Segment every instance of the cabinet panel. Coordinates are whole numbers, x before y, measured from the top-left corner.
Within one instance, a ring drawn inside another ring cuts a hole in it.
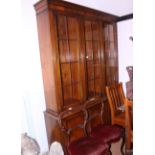
[[[118,82],[118,56],[116,43],[117,41],[116,36],[115,32],[116,34],[116,24],[108,24],[104,26],[105,42],[105,47],[106,63],[106,77],[107,85],[110,85],[115,82]]]
[[[74,99],[80,100],[81,96],[80,92],[79,94],[80,90],[80,84],[77,83],[77,84],[72,85],[73,93],[73,95],[72,95]]]
[[[65,62],[69,62],[70,60],[69,49],[68,45],[68,41],[64,40],[60,40],[59,43],[60,59],[60,60],[62,63]]]
[[[86,59],[89,60],[93,60],[93,48],[92,41],[86,41]]]
[[[93,40],[99,40],[99,24],[95,22],[92,22],[92,28],[93,36]]]
[[[58,37],[62,39],[63,38],[65,38],[66,40],[67,36],[67,25],[66,16],[60,15],[59,16],[57,19],[58,27]]]
[[[70,54],[70,61],[72,62],[80,60],[79,59],[79,52],[77,46],[78,48],[78,44],[77,41],[71,40],[69,40]]]
[[[72,17],[68,17],[67,20],[68,18],[68,29],[69,39],[77,39],[78,37],[78,24],[77,19]]]
[[[92,31],[91,22],[89,21],[85,21],[85,39],[88,40],[92,40]]]
[[[100,78],[96,78],[95,83],[95,95],[98,96],[102,95],[102,94],[101,91],[102,93],[101,86],[98,84],[102,82],[101,80],[103,79]]]
[[[94,60],[100,60],[101,59],[100,46],[99,42],[97,41],[93,41],[93,45],[94,53]]]
[[[103,75],[101,59],[103,60],[100,56],[104,54],[102,53],[101,55],[102,48],[101,50],[101,45],[102,41],[99,34],[101,34],[100,27],[101,26],[99,21],[89,20],[85,20],[85,37],[86,55],[86,74],[88,82],[87,85],[87,98],[93,97],[96,96],[100,96],[104,93],[102,92],[103,88],[103,85],[102,80],[104,80],[106,79],[103,79]]]
[[[63,87],[64,102],[66,100],[69,100],[72,96],[72,86],[70,85]],[[66,103],[65,102],[65,104],[66,104]]]
[[[92,97],[95,96],[95,91],[94,84],[94,80],[88,80],[88,94],[87,94],[90,99]]]
[[[95,61],[94,64],[94,72],[95,78],[101,78],[102,77],[101,70],[101,65],[100,61]]]
[[[61,64],[61,67],[62,79],[63,86],[70,85],[71,85],[71,71],[70,64],[66,63],[65,64]]]
[[[88,78],[87,76],[88,80],[94,79],[94,65],[93,61],[87,61],[87,74]]]
[[[72,63],[71,66],[72,82],[74,84],[75,83],[79,83],[80,82],[80,78],[79,74],[80,76],[79,64],[77,63]]]
[[[58,30],[57,28],[59,39],[58,37],[59,47],[60,61],[61,79],[63,87],[62,89],[63,99],[63,104],[64,106],[68,106],[76,103],[80,101],[82,97],[81,88],[82,88],[81,83],[82,83],[80,78],[81,76],[80,71],[81,73],[80,61],[79,54],[80,56],[79,35],[79,19],[80,18],[67,15],[62,15],[58,13],[56,15],[57,20]]]

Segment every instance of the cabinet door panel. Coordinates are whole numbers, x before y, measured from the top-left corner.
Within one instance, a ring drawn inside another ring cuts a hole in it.
[[[101,78],[97,78],[95,81],[95,94],[97,95],[101,95],[102,94],[101,85],[98,84],[102,82],[102,79]]]
[[[92,40],[92,31],[91,22],[89,21],[85,21],[85,39],[88,40]]]
[[[71,85],[71,75],[70,64],[61,64],[61,69],[62,77],[62,81],[64,86],[67,85]]]
[[[66,15],[57,13],[56,15],[57,17],[57,24],[58,40],[60,61],[61,77],[61,81],[63,86],[62,90],[63,100],[63,104],[64,106],[68,106],[79,102],[80,103],[81,98],[82,100],[82,91],[81,93],[82,85],[81,87],[82,81],[81,83],[82,80],[80,79],[82,76],[81,70],[83,70],[82,66],[81,68],[80,58],[79,58],[81,50],[80,49],[81,45],[80,47],[79,32],[80,32],[79,29],[80,27],[79,18],[77,17],[66,14]]]
[[[60,40],[59,42],[59,46],[60,50],[59,48],[60,52],[60,59],[61,63],[68,62],[70,61],[70,57],[69,53],[68,42],[65,40]]]
[[[108,24],[104,27],[105,41],[105,46],[106,62],[106,81],[107,85],[110,85],[114,83],[114,82],[118,82],[118,55],[117,51],[116,42],[117,41],[116,38],[115,34],[116,30],[116,25],[114,24]]]
[[[88,97],[93,97],[95,95],[94,88],[94,80],[89,80],[88,83]]]
[[[79,74],[80,76],[79,64],[77,63],[72,63],[71,65],[71,69],[72,81],[73,85],[74,83],[78,83],[80,81],[80,77]]]
[[[75,84],[72,86],[73,90],[73,98],[76,98],[74,99],[80,100],[81,93],[80,95],[79,91],[80,93],[80,84],[76,83],[78,84]]]
[[[94,79],[94,65],[93,61],[87,61],[87,70],[88,80],[93,79]]]
[[[100,61],[95,61],[94,64],[94,68],[95,78],[99,78],[102,77],[101,74],[101,65]]]
[[[94,22],[92,22],[92,28],[93,36],[93,40],[99,40],[99,27],[98,23]]]
[[[70,85],[63,87],[63,90],[64,100],[69,100],[71,98],[72,94],[72,86]]]
[[[59,15],[57,19],[58,21],[58,34],[59,38],[67,38],[67,25],[66,16],[60,15]]]
[[[78,26],[77,19],[75,18],[68,17],[68,29],[69,39],[77,39],[78,37]]]
[[[93,58],[93,48],[92,41],[86,41],[86,59],[88,60],[92,60]]]
[[[102,24],[98,21],[85,20],[85,37],[86,55],[86,74],[88,82],[87,83],[87,92],[88,90],[87,97],[89,98],[95,96],[101,96],[102,93],[103,95],[103,86],[105,82],[102,81],[106,79],[102,78],[104,77],[104,71],[102,71],[103,67],[102,66],[104,62],[103,55],[103,41],[100,34],[101,34]],[[102,42],[102,46],[101,44]],[[101,52],[102,50],[102,54]]]
[[[93,43],[94,55],[94,60],[100,60],[101,59],[100,50],[99,42],[98,41],[94,41]]]
[[[78,47],[77,41],[73,41],[71,40],[69,41],[70,53],[70,61],[72,62],[80,60],[79,59],[79,52],[77,47]]]

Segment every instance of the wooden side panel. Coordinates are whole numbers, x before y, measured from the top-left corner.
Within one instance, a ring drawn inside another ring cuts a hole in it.
[[[61,111],[61,106],[62,102],[61,97],[61,88],[60,77],[59,66],[57,57],[58,58],[57,54],[56,37],[54,31],[55,31],[54,26],[54,18],[52,14],[47,11],[45,11],[37,15],[38,32],[39,40],[40,54],[42,70],[43,79],[45,96],[46,104],[46,108],[49,109],[56,111]],[[52,30],[53,34],[51,36],[51,32]]]

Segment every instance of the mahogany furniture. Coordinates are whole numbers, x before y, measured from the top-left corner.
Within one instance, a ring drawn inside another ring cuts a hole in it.
[[[59,117],[60,117],[59,121],[61,128],[61,129],[65,134],[67,138],[67,150],[69,154],[70,155],[107,155],[108,151],[108,144],[105,143],[98,140],[98,138],[91,137],[87,136],[86,130],[86,126],[85,128],[88,119],[88,115],[86,110],[83,106],[79,106],[79,107],[68,109],[67,110],[60,113]],[[77,123],[70,125],[70,123],[66,123],[70,120],[69,119],[77,118],[77,114],[79,114],[83,116],[83,120],[82,118],[77,125]],[[74,135],[78,132],[79,132],[82,134],[77,138],[76,139]]]
[[[133,102],[130,100],[126,98],[125,99],[124,101],[125,105],[125,110],[126,124],[126,149],[127,151],[132,149],[133,137]]]
[[[85,107],[87,109],[88,115],[88,120],[87,125],[88,135],[95,138],[99,141],[105,143],[109,145],[109,150],[110,154],[112,154],[110,148],[112,143],[119,141],[122,137],[121,151],[122,155],[124,155],[123,147],[125,143],[125,129],[122,127],[117,125],[113,125],[105,124],[104,120],[103,122],[103,118],[104,106],[103,99],[98,98],[96,101],[92,100],[86,102]]]
[[[105,100],[105,105],[104,114],[107,116],[103,117],[105,121],[110,123],[110,109],[107,103],[105,86],[111,84],[115,81],[118,81],[118,65],[117,42],[117,31],[116,22],[118,17],[107,13],[87,8],[82,6],[59,0],[42,0],[34,5],[36,12],[38,30],[40,53],[43,80],[46,105],[46,110],[44,113],[49,146],[54,141],[60,142],[65,149],[66,144],[67,146],[65,137],[58,122],[60,113],[70,108],[84,105],[87,100],[96,100],[96,98],[100,97]],[[69,124],[76,123],[81,119],[81,115],[77,115],[77,119],[70,119]],[[78,133],[77,133],[73,136],[78,137]]]
[[[115,124],[120,125],[124,127],[125,127],[125,111],[124,100],[125,96],[123,90],[122,83],[115,83],[109,86],[106,86],[106,90],[107,96],[109,103],[111,111],[111,118],[112,124]]]

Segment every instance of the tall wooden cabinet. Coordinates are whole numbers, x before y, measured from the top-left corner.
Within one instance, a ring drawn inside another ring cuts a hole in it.
[[[53,141],[57,140],[64,145],[65,143],[65,137],[61,131],[58,123],[59,113],[66,109],[83,104],[89,100],[95,100],[97,98],[105,98],[105,105],[106,101],[105,87],[106,85],[118,80],[118,62],[116,32],[116,26],[115,22],[117,17],[106,13],[59,0],[43,0],[38,2],[35,6],[38,27],[38,31],[40,51],[41,62],[45,97],[46,103],[45,120],[49,145]],[[81,117],[77,115],[77,119],[70,119],[70,124],[77,121]],[[105,111],[106,117],[110,115],[107,106]]]

